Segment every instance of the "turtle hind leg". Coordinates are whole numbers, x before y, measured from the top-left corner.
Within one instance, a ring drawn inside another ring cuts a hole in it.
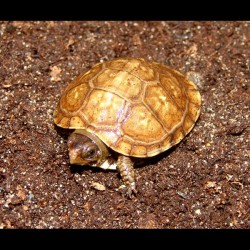
[[[132,193],[136,194],[137,192],[135,182],[135,174],[132,160],[128,157],[123,155],[119,155],[118,157],[117,164],[117,169],[119,172],[123,181],[123,182],[127,188],[127,194],[130,198],[132,197]]]

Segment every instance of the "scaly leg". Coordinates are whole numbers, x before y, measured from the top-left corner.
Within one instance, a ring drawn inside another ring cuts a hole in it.
[[[119,172],[121,176],[124,183],[128,190],[127,193],[130,198],[132,195],[132,191],[135,195],[137,192],[135,184],[135,174],[133,166],[133,163],[129,157],[121,155],[119,155],[118,158],[117,165],[117,169]]]

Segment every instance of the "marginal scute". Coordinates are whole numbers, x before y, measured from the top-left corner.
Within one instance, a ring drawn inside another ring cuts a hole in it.
[[[190,115],[188,114],[185,118],[182,124],[183,130],[185,131],[185,135],[186,134],[190,131],[193,126],[194,123]]]
[[[60,121],[58,125],[61,127],[65,128],[69,128],[70,124],[70,119],[67,117],[63,117]]]
[[[162,152],[163,152],[163,148],[161,147],[161,143],[158,142],[158,143],[148,145],[147,148],[147,156],[150,157],[154,156]]]
[[[177,82],[175,78],[168,77],[164,76],[160,76],[160,81],[161,85],[164,89],[168,95],[172,100],[182,112],[185,110],[186,105],[186,101],[187,101],[185,97],[186,93],[185,88],[184,90],[178,82]]]
[[[109,68],[114,68],[122,70],[128,62],[128,60],[124,60],[123,58],[117,58],[119,59],[112,60],[105,63],[106,67]]]
[[[139,145],[134,145],[133,144],[132,149],[130,153],[132,155],[137,155],[146,156],[147,154],[147,150],[145,146]]]
[[[83,120],[79,117],[77,116],[75,116],[71,118],[70,121],[70,128],[79,129],[86,126],[86,125]]]
[[[116,149],[120,152],[124,152],[125,155],[129,155],[131,151],[132,147],[132,145],[126,141],[121,138],[115,145]]]
[[[180,127],[176,129],[174,133],[173,132],[172,137],[171,139],[176,142],[179,142],[185,135],[184,131],[181,125]]]
[[[58,125],[59,125],[60,121],[63,119],[64,115],[60,110],[60,108],[58,104],[56,108],[54,111],[53,115],[54,119],[54,123]]]
[[[200,111],[201,110],[197,109],[197,107],[198,103],[196,102],[195,104],[190,102],[189,105],[189,110],[188,114],[190,118],[194,121],[196,121],[199,115]]]
[[[99,137],[105,144],[120,154],[137,157],[150,157],[158,154],[179,143],[184,136],[190,132],[199,116],[201,104],[201,97],[197,88],[193,82],[189,80],[181,73],[162,64],[147,61],[141,58],[118,58],[116,59],[95,65],[91,69],[75,78],[68,86],[63,94],[54,112],[54,122],[59,126],[64,128],[79,129],[85,129]]]
[[[84,83],[70,89],[66,94],[62,96],[61,103],[61,108],[70,112],[76,111],[77,110],[81,107],[84,100],[85,100],[87,93],[88,95],[89,88],[87,84],[85,83]]]
[[[119,135],[112,130],[99,130],[99,136],[101,140],[105,142],[108,146],[113,145],[116,143],[119,138]]]
[[[165,140],[162,141],[162,143],[161,147],[164,148],[170,148],[171,147],[173,143],[172,138],[172,136],[168,135],[170,136],[167,136]]]
[[[201,102],[201,98],[197,91],[191,90],[193,91],[188,91],[188,96],[191,101],[190,102],[195,105],[197,106],[195,107],[199,107]]]
[[[80,76],[79,82],[84,82],[86,83],[93,79],[101,70],[102,66],[101,64],[97,64],[88,71]]]

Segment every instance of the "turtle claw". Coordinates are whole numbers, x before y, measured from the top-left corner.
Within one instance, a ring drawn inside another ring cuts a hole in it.
[[[132,199],[133,197],[137,195],[138,192],[137,191],[134,185],[127,186],[123,184],[117,189],[119,189],[124,197]]]
[[[137,191],[135,188],[127,188],[126,196],[131,199],[135,196],[136,196],[138,192]]]

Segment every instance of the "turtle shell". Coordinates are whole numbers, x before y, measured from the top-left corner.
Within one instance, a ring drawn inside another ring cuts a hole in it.
[[[184,136],[188,134],[193,127],[200,114],[201,100],[201,96],[194,83],[189,80],[181,73],[167,66],[154,62],[150,62],[140,58],[120,58],[97,64],[89,70],[75,78],[67,87],[62,95],[54,113],[54,122],[59,126],[63,128],[74,129],[84,129],[96,135],[109,147],[115,151],[126,156],[143,157],[149,157],[154,156],[168,149],[182,140]]]

